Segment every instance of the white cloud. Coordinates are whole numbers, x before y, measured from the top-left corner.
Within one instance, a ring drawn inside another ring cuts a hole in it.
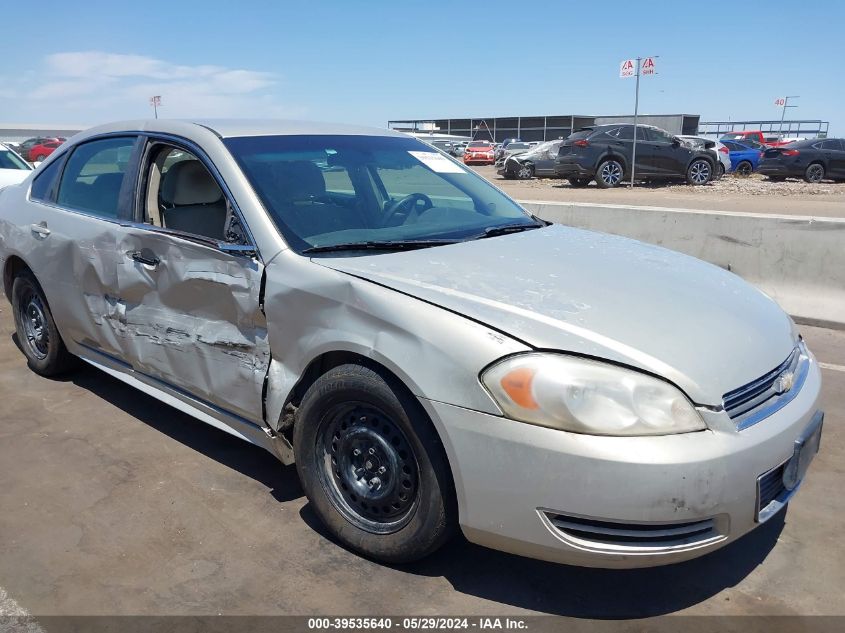
[[[145,118],[151,115],[148,99],[153,95],[162,95],[160,115],[175,118],[204,117],[272,117],[302,115],[302,110],[280,102],[277,96],[280,80],[276,74],[261,71],[212,65],[183,65],[147,56],[96,51],[66,52],[46,55],[40,68],[30,71],[23,69],[18,75],[26,80],[0,76],[1,96],[10,99],[5,119],[17,111],[21,120],[77,120],[88,123],[125,118]]]

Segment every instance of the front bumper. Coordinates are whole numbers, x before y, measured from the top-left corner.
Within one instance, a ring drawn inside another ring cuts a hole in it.
[[[623,568],[655,566],[691,559],[726,545],[758,526],[758,480],[792,458],[795,440],[811,425],[817,410],[821,381],[817,362],[813,359],[803,388],[789,404],[753,426],[739,432],[724,412],[703,412],[710,431],[665,436],[620,438],[583,435],[534,426],[450,405],[421,399],[439,430],[450,459],[458,497],[461,528],[469,540],[488,547],[543,560],[590,567]],[[778,497],[785,504],[788,495]]]

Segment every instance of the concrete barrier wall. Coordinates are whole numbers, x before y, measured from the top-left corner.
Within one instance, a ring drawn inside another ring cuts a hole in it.
[[[796,216],[768,215],[620,205],[521,201],[522,206],[543,219],[572,226],[626,236],[685,253],[728,269],[766,292],[799,322],[845,328],[845,218],[820,218]]]

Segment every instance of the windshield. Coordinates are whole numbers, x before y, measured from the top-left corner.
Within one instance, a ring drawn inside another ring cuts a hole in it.
[[[536,226],[537,222],[512,201],[481,177],[416,139],[399,137],[310,135],[306,136],[271,136],[231,138],[224,141],[279,229],[293,248],[300,252],[310,248],[354,243],[400,241],[453,241],[478,237],[494,227],[521,225]]]
[[[0,145],[0,169],[31,170],[30,166],[13,152]]]

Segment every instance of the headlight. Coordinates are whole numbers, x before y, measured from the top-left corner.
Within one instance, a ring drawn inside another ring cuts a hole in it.
[[[490,367],[482,374],[481,379],[507,417],[520,421],[573,432],[597,435],[626,436],[674,434],[706,429],[704,421],[685,395],[669,383],[646,374],[605,363],[559,354],[531,353],[511,357]]]

